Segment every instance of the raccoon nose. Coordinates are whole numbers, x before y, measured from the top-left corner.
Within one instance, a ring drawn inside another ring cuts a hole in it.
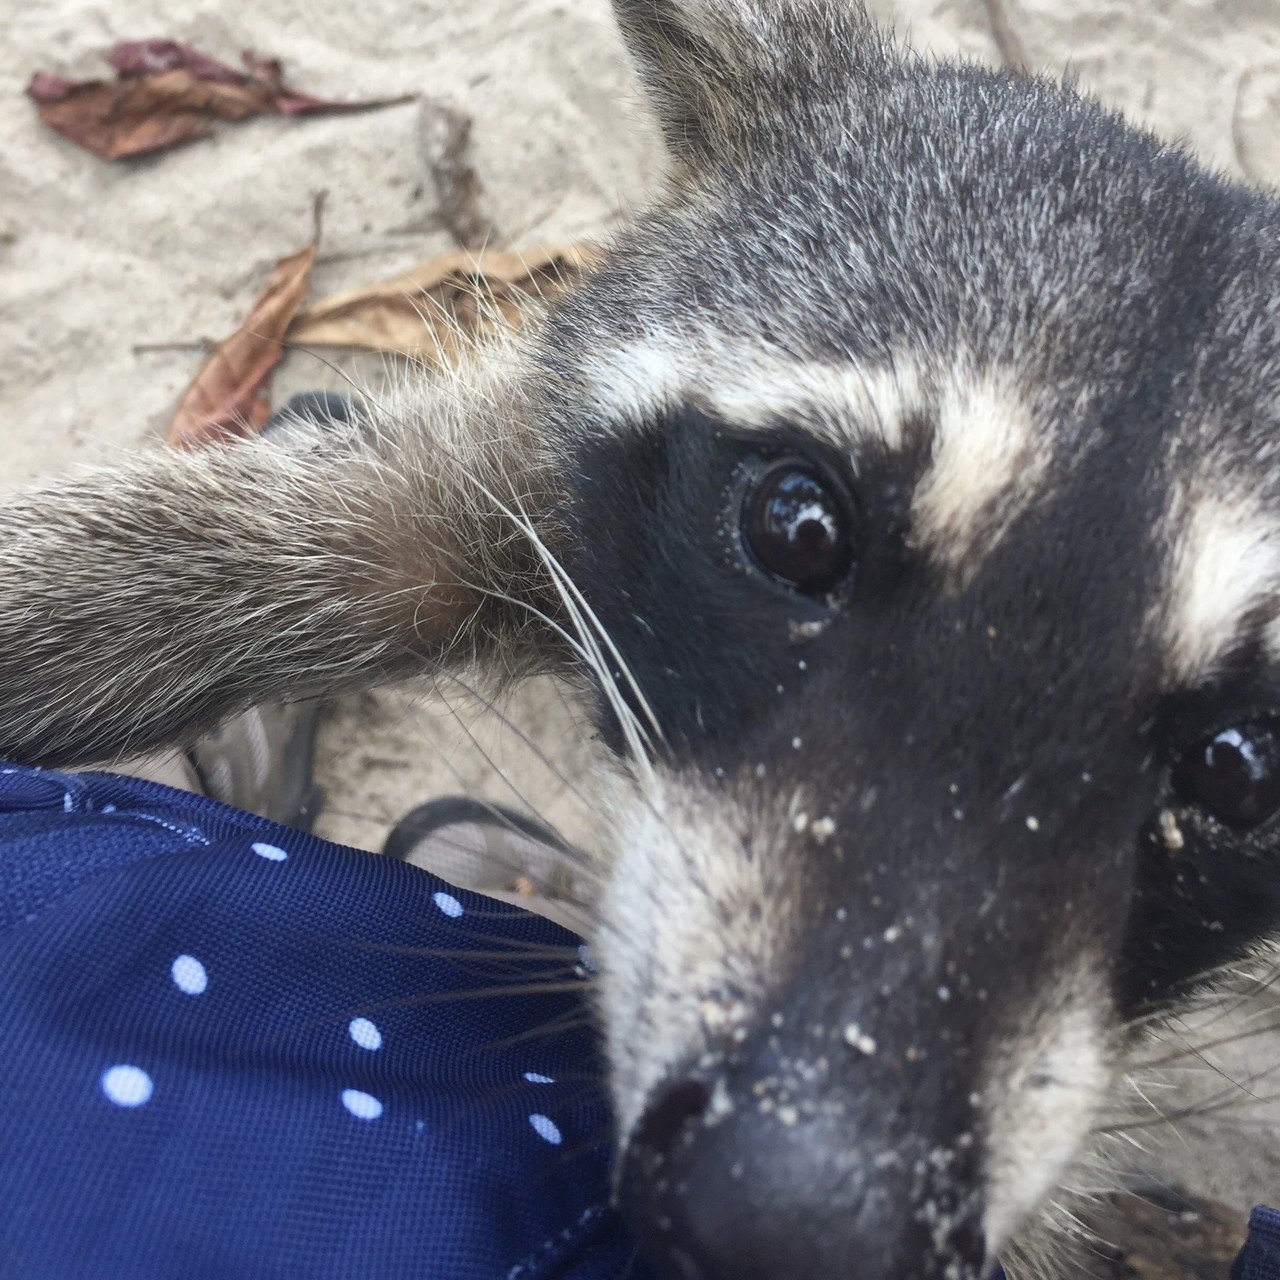
[[[620,1187],[622,1209],[657,1274],[668,1280],[811,1280],[816,1276],[855,1276],[862,1280],[980,1280],[986,1272],[986,1251],[975,1207],[978,1196],[960,1168],[939,1162],[939,1144],[904,1141],[901,1150],[856,1150],[846,1109],[832,1099],[769,1106],[756,1088],[736,1089],[734,1080],[693,1074],[669,1081],[654,1093],[627,1146]]]

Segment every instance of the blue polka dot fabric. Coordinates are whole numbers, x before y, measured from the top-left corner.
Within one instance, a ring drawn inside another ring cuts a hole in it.
[[[132,779],[0,767],[0,1278],[16,1280],[653,1280],[609,1205],[609,1116],[583,988],[590,959],[577,939],[549,922],[451,887],[408,864],[324,842],[198,797]],[[1231,1280],[1280,1280],[1280,1214],[1259,1208]]]
[[[410,865],[325,842],[185,793],[130,779],[7,768],[0,775],[0,1278],[15,1280],[642,1280],[648,1276],[609,1205],[609,1115],[585,999],[587,957],[576,938],[544,920],[451,887]]]

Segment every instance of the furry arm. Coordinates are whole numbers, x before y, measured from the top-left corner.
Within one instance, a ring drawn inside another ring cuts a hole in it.
[[[466,471],[441,461],[443,441],[418,438],[408,443],[377,434],[331,438],[299,432],[294,438],[219,446],[196,453],[155,451],[111,468],[19,493],[5,502],[0,518],[0,757],[57,766],[109,761],[123,753],[180,743],[256,702],[356,687],[423,670],[439,659],[464,661],[503,629],[497,599],[510,596],[520,572],[522,538],[510,536],[488,483],[474,484],[477,467],[509,483],[510,473],[494,451],[470,450]]]

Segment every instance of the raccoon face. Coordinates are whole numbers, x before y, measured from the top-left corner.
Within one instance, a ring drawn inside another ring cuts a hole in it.
[[[618,8],[671,140],[675,165],[668,196],[621,241],[607,266],[552,317],[542,341],[541,417],[554,425],[572,490],[564,508],[569,572],[609,641],[598,644],[602,731],[619,757],[608,847],[616,852],[600,928],[602,1008],[620,1129],[623,1200],[664,1274],[707,1279],[981,1277],[1089,1137],[1135,1020],[1170,1006],[1206,975],[1280,930],[1280,547],[1271,455],[1280,386],[1275,208],[1060,87],[895,55],[851,10],[798,0],[647,0]]]

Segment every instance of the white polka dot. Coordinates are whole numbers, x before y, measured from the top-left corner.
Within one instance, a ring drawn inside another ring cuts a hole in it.
[[[342,1092],[341,1099],[345,1108],[355,1117],[364,1120],[375,1120],[383,1114],[383,1105],[376,1097],[355,1089],[347,1089]]]
[[[436,892],[433,896],[433,900],[441,912],[451,918],[458,918],[463,914],[464,908],[457,898],[450,894],[443,892]]]
[[[288,857],[287,852],[274,845],[263,842],[255,842],[252,846],[253,852],[259,856],[272,861],[285,861]]]
[[[562,1138],[561,1132],[557,1125],[548,1117],[542,1114],[534,1113],[529,1116],[529,1122],[537,1134],[550,1144],[557,1145],[561,1144]]]
[[[196,957],[184,953],[175,958],[171,967],[171,975],[176,986],[183,992],[190,995],[200,995],[207,989],[208,979],[205,967]]]
[[[523,1077],[527,1082],[537,1084],[552,1084],[556,1081],[551,1077],[535,1072],[527,1071],[523,1073]]]
[[[108,1069],[102,1075],[100,1083],[104,1093],[109,1100],[122,1107],[131,1108],[143,1105],[149,1101],[153,1092],[153,1083],[148,1074],[136,1066],[121,1064]]]
[[[351,1039],[359,1046],[367,1050],[374,1051],[380,1049],[382,1045],[382,1036],[379,1029],[370,1019],[358,1017],[350,1021],[348,1028]]]

